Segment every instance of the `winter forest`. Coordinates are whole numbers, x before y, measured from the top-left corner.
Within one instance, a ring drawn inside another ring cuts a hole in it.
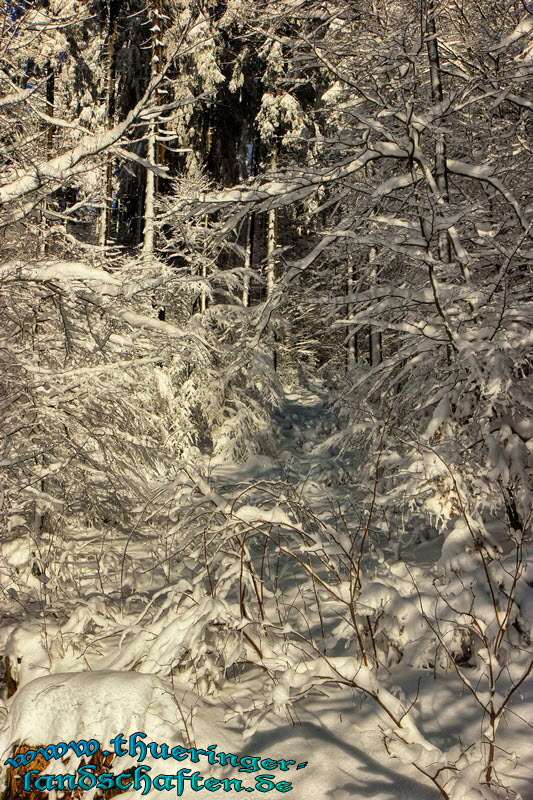
[[[4,800],[133,800],[195,795],[199,791],[288,793],[295,800],[533,800],[533,556],[532,552],[533,372],[533,5],[523,0],[0,0],[0,409],[1,419],[0,646],[0,797]]]

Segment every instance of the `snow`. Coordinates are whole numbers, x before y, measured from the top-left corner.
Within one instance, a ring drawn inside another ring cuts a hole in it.
[[[182,581],[152,594],[153,614],[148,604],[135,616],[119,614],[110,628],[105,606],[96,599],[77,609],[61,627],[62,653],[54,643],[60,628],[50,620],[45,637],[40,625],[10,625],[4,647],[20,689],[7,703],[0,744],[5,759],[17,741],[33,746],[95,738],[105,747],[115,735],[145,731],[148,741],[186,746],[192,736],[200,749],[216,744],[218,749],[265,758],[289,758],[306,767],[290,766],[283,778],[293,782],[294,797],[310,800],[319,794],[344,800],[355,795],[383,800],[437,799],[438,793],[421,772],[460,763],[460,769],[450,773],[449,797],[477,800],[482,765],[475,755],[461,756],[458,741],[475,741],[480,710],[467,686],[475,683],[477,672],[464,684],[453,671],[429,670],[420,665],[428,655],[418,640],[428,635],[425,619],[435,612],[425,565],[436,563],[442,537],[417,547],[410,562],[381,563],[375,580],[364,580],[356,611],[363,625],[371,614],[388,621],[383,629],[405,650],[405,660],[392,666],[387,680],[349,653],[331,652],[326,659],[301,650],[302,661],[295,661],[289,648],[284,654],[260,637],[264,666],[278,676],[267,688],[262,670],[256,667],[220,683],[216,691],[206,682],[203,690],[192,692],[187,672],[168,668],[179,663],[176,653],[198,648],[208,670],[217,668],[209,649],[202,649],[205,633],[214,622],[228,655],[241,649],[238,637],[220,634],[232,617],[231,597],[211,599]],[[268,486],[282,474],[298,482],[300,497],[307,507],[330,524],[333,513],[321,479],[331,457],[318,444],[334,423],[321,390],[286,392],[279,457],[253,456],[240,465],[225,461],[212,465],[209,482],[199,478],[197,484],[205,501],[246,527],[265,526],[265,530],[295,529],[295,522],[284,505],[251,503],[263,481]],[[513,780],[516,787],[526,787],[530,768],[520,718],[533,714],[530,680],[523,684],[519,713],[500,720],[500,745],[518,758]],[[466,573],[472,569],[471,532],[458,521],[442,545],[442,562]],[[464,583],[448,583],[446,596],[457,613],[471,608],[471,595]],[[183,765],[147,758],[152,774],[173,774]],[[48,775],[71,771],[80,758],[72,754],[68,762],[55,761],[45,769]],[[234,508],[225,499],[229,485],[249,486]],[[351,586],[347,581],[334,589],[339,603],[350,603]],[[477,619],[491,619],[491,605],[477,596]],[[139,763],[126,755],[114,760],[113,773]],[[236,770],[211,767],[201,775],[236,777]],[[529,587],[523,579],[517,597],[526,615]],[[340,531],[335,536],[340,553],[349,551],[351,540]],[[340,641],[350,633],[337,616],[334,620]],[[448,412],[442,402],[433,417],[442,425]],[[320,540],[302,547],[302,552],[321,553]],[[513,768],[502,751],[498,768],[504,772]],[[87,626],[108,633],[87,638]],[[254,637],[249,620],[243,617],[240,625]],[[151,790],[148,799],[175,793]],[[83,654],[68,643],[85,642]],[[345,489],[333,486],[339,503]],[[135,792],[125,792],[123,798],[133,800]],[[286,602],[290,602],[289,584],[284,591]],[[413,593],[413,579],[423,594]],[[292,587],[294,603],[300,592]]]
[[[11,742],[25,742],[31,744],[45,744],[84,738],[107,742],[116,734],[124,730],[154,731],[162,741],[174,730],[178,723],[178,708],[169,698],[167,688],[154,676],[131,672],[94,671],[88,672],[56,674],[34,679],[17,692],[9,708],[9,723],[2,733],[0,741],[0,750],[4,756]],[[59,708],[64,709],[65,713],[57,714]]]
[[[183,1],[128,16],[117,2],[117,30],[103,6],[54,0],[44,9],[9,4],[1,136],[7,151],[0,181],[5,260],[0,266],[3,318],[0,395],[6,435],[1,459],[0,652],[4,659],[0,722],[1,781],[15,749],[65,742],[70,755],[47,766],[61,774],[81,766],[75,743],[135,735],[176,751],[145,760],[153,774],[179,772],[182,750],[201,773],[253,781],[260,759],[275,759],[266,770],[292,782],[295,799],[533,800],[530,735],[533,718],[533,572],[531,550],[533,423],[531,419],[531,300],[526,115],[533,104],[518,92],[531,70],[533,18],[525,4],[508,4],[502,18],[471,5],[461,21],[453,4],[426,24],[436,32],[425,41],[419,17],[399,2],[366,19],[365,5],[283,2],[275,12],[246,0],[230,0],[220,15]],[[216,747],[248,761],[241,771],[206,762]],[[144,760],[142,740],[136,752],[114,758],[113,773]],[[164,244],[180,266],[165,262],[157,248]],[[497,53],[497,82],[483,86],[492,66]],[[114,34],[125,46],[113,57]],[[92,787],[82,796],[100,800]]]
[[[371,707],[350,690],[332,693],[327,688],[308,701],[299,714],[300,722],[294,727],[287,720],[263,725],[260,731],[245,741],[234,723],[224,725],[212,702],[207,704],[192,723],[197,747],[204,748],[216,743],[218,751],[276,759],[293,759],[297,764],[308,763],[298,771],[293,764],[286,773],[276,771],[276,776],[293,782],[294,797],[310,800],[318,794],[343,798],[372,796],[378,800],[411,800],[414,795],[422,800],[437,800],[437,792],[422,781],[419,772],[406,766],[405,746],[398,741],[392,749],[396,756],[391,761],[383,745]],[[106,745],[120,731],[127,737],[138,730],[147,733],[146,741],[188,746],[186,738],[176,730],[183,726],[169,703],[169,688],[153,677],[131,673],[96,672],[50,676],[32,681],[11,704],[11,723],[0,739],[2,750],[8,740],[50,743],[93,738]],[[451,686],[433,686],[424,713],[433,727],[437,724],[443,736],[449,735],[452,719],[448,712]],[[183,766],[192,766],[189,762],[155,761],[148,757],[144,763],[152,767],[152,774],[171,774]],[[228,775],[246,780],[249,775],[213,767],[208,770],[199,763],[202,775]],[[72,771],[77,758],[67,764],[53,760],[44,771],[48,774]],[[468,765],[454,791],[466,791],[468,779],[479,766]],[[257,675],[250,674],[242,679],[243,687],[250,693],[257,689]],[[229,685],[219,697],[219,704],[229,706],[236,687]],[[125,756],[116,760],[115,773],[138,762]],[[191,693],[177,692],[188,711],[194,700]],[[458,715],[461,702],[467,712],[468,700],[454,702],[453,719]],[[58,702],[71,712],[67,715],[57,715]],[[153,790],[147,796],[149,800],[168,794]],[[414,687],[417,676],[405,676]]]
[[[109,130],[84,136],[75,147],[47,161],[42,162],[18,175],[16,179],[0,186],[0,204],[12,203],[37,190],[47,181],[60,182],[79,174],[87,169],[86,161],[92,157],[112,147],[122,139],[142,112],[149,112],[150,98],[161,79],[156,76],[150,83],[139,102],[127,115],[124,120]],[[134,153],[131,158],[136,158]]]
[[[518,24],[510,35],[504,38],[498,43],[489,48],[489,51],[497,51],[509,47],[509,45],[519,40],[533,31],[533,16],[528,13]]]

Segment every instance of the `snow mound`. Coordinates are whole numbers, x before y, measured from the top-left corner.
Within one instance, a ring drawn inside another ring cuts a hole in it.
[[[4,761],[15,744],[45,745],[49,743],[83,739],[96,739],[105,746],[118,733],[145,732],[158,741],[168,741],[182,727],[179,710],[174,696],[160,679],[155,676],[133,672],[96,671],[90,672],[52,674],[32,680],[19,690],[10,702],[8,719],[0,735],[0,756]]]

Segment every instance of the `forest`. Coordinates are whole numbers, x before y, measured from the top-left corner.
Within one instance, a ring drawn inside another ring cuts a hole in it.
[[[0,799],[5,800],[108,800],[189,796],[198,791],[288,793],[296,800],[533,800],[533,555],[532,542],[533,390],[533,4],[522,0],[0,0]]]

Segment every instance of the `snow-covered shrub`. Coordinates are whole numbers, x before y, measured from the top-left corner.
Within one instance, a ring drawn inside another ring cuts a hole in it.
[[[61,619],[80,596],[79,575],[87,569],[101,592],[116,600],[133,591],[139,546],[159,561],[161,537],[168,527],[161,498],[179,471],[181,459],[201,461],[202,455],[238,459],[273,445],[271,410],[279,401],[279,389],[271,365],[260,344],[253,349],[244,319],[233,308],[215,306],[204,316],[188,316],[181,311],[179,279],[164,264],[124,263],[113,271],[81,262],[63,262],[50,259],[33,264],[11,263],[4,268],[1,288],[6,320],[2,367],[5,484],[2,514],[6,533],[1,543],[2,593],[12,591],[18,602],[37,601],[36,613],[62,603]],[[167,303],[167,321],[158,320],[153,309],[162,300]]]
[[[501,538],[503,554],[497,559],[481,541],[463,550],[462,568],[453,578],[433,555],[433,565],[425,564],[426,550],[402,560],[380,559],[370,519],[358,523],[353,513],[341,524],[320,504],[320,513],[287,487],[283,494],[269,481],[247,481],[221,492],[199,475],[185,470],[172,488],[174,495],[167,506],[174,525],[168,537],[173,582],[157,593],[138,619],[143,629],[123,623],[115,628],[123,644],[116,666],[167,675],[175,673],[204,691],[220,685],[227,674],[252,663],[263,670],[263,696],[240,704],[251,736],[267,715],[290,716],[298,704],[319,687],[328,685],[349,686],[372,699],[380,710],[384,738],[392,754],[412,762],[446,796],[458,796],[468,775],[472,778],[469,797],[497,797],[499,781],[495,766],[498,727],[533,666],[520,617],[519,601],[524,592],[522,545],[511,530]],[[448,749],[422,733],[416,696],[411,702],[395,688],[408,668],[440,675],[451,669],[472,696],[483,736]],[[483,795],[475,794],[479,784],[483,784]]]
[[[269,349],[260,342],[252,343],[255,332],[249,312],[237,306],[217,304],[208,308],[197,320],[198,330],[209,341],[216,342],[216,352],[210,360],[192,368],[189,376],[177,391],[177,402],[182,403],[203,452],[219,459],[239,462],[256,452],[271,452],[275,442],[272,418],[273,412],[281,404],[281,387],[274,371]]]

